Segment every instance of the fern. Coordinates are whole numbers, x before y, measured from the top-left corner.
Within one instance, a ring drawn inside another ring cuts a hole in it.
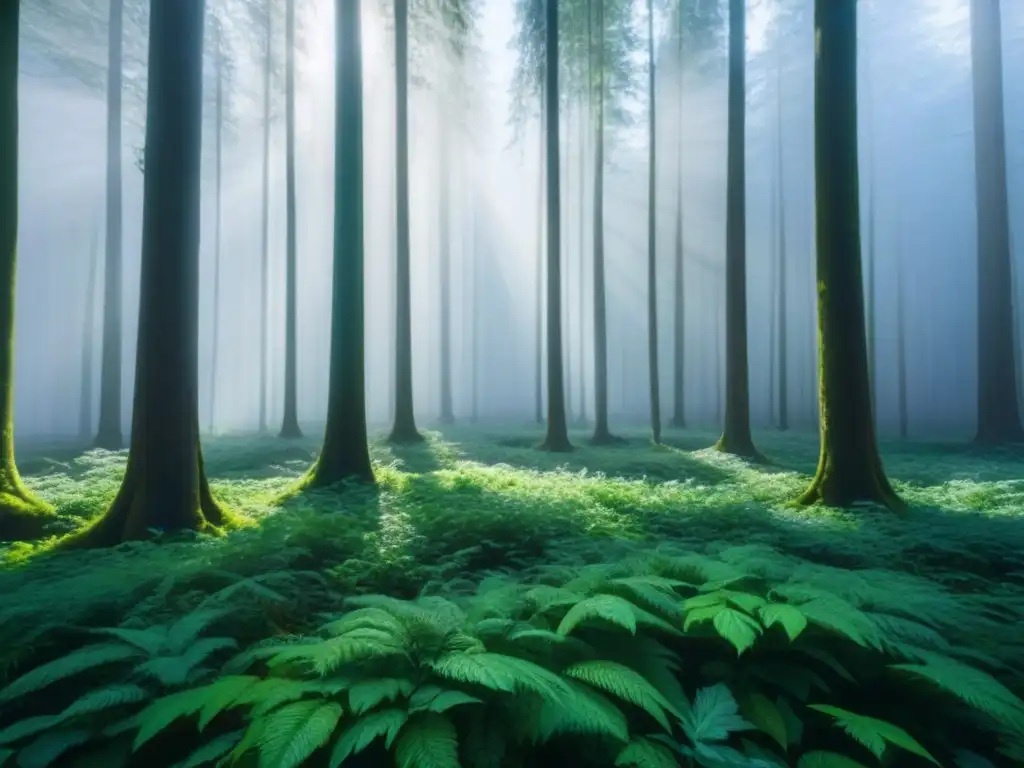
[[[607,661],[581,662],[567,668],[563,674],[600,689],[634,705],[646,712],[666,731],[672,731],[666,715],[666,710],[682,720],[683,714],[672,705],[660,692],[638,673],[621,664]]]
[[[205,743],[196,750],[187,758],[175,764],[171,768],[200,768],[227,756],[239,743],[245,733],[241,729],[224,733],[210,741]]]
[[[332,701],[309,700],[288,703],[265,716],[266,721],[261,730],[258,744],[261,764],[282,768],[296,768],[327,742],[342,716],[342,705]]]
[[[678,763],[671,751],[659,743],[641,737],[633,740],[620,751],[615,760],[615,766],[622,768],[677,768]]]
[[[88,742],[94,736],[93,731],[82,728],[66,730],[53,730],[41,735],[18,752],[18,762],[19,768],[45,768],[56,764],[67,752]]]
[[[337,768],[349,757],[362,751],[379,737],[385,737],[385,747],[390,749],[392,743],[409,717],[405,711],[393,708],[376,711],[362,717],[341,733],[330,756],[329,764],[330,768]]]
[[[586,621],[597,619],[603,620],[627,630],[632,634],[636,634],[637,622],[634,607],[628,600],[612,595],[598,594],[584,599],[573,605],[563,618],[557,629],[557,633],[564,636],[570,634],[576,626]]]
[[[882,720],[852,713],[836,707],[825,705],[808,705],[809,708],[832,716],[838,725],[879,759],[881,759],[888,743],[892,744],[926,759],[939,766],[938,761],[902,728]]]
[[[407,697],[411,695],[415,684],[405,678],[378,678],[354,683],[349,689],[349,703],[352,713],[357,715],[362,714],[383,702],[393,702],[400,696]]]
[[[99,644],[85,647],[47,663],[34,668],[5,687],[0,693],[0,703],[4,703],[41,690],[55,683],[79,674],[108,664],[125,661],[139,655],[139,650],[135,647],[123,644]]]
[[[797,764],[797,768],[868,768],[864,764],[842,755],[834,752],[824,751],[812,751],[801,756]]]
[[[723,683],[697,690],[691,710],[681,721],[688,737],[693,743],[716,742],[724,741],[734,732],[750,729],[751,725],[739,715],[739,707],[730,690]]]
[[[413,716],[401,729],[395,747],[395,757],[397,768],[455,768],[459,766],[457,737],[455,728],[447,717],[438,713],[422,713]]]

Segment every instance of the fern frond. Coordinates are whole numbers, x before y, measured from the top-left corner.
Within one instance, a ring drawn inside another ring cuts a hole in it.
[[[227,675],[219,678],[205,687],[205,697],[204,702],[199,712],[198,728],[201,732],[216,716],[233,705],[249,690],[262,681],[257,676]]]
[[[60,722],[59,716],[51,715],[41,715],[27,718],[16,722],[0,731],[0,746],[7,746],[40,733]]]
[[[684,730],[692,743],[715,742],[725,741],[734,732],[751,729],[751,725],[739,715],[739,707],[732,693],[726,685],[720,683],[697,691],[691,710],[682,720]]]
[[[908,733],[900,727],[888,722],[874,718],[856,714],[839,708],[827,705],[808,705],[808,708],[830,715],[843,730],[881,760],[888,742],[928,760],[936,765],[940,765],[936,759]]]
[[[557,633],[564,636],[570,634],[575,627],[588,620],[599,619],[625,629],[632,634],[636,633],[637,622],[634,607],[628,600],[612,595],[599,594],[585,598],[572,606],[563,618],[557,629]]]
[[[797,606],[801,612],[809,622],[846,638],[866,648],[882,650],[882,633],[869,615],[845,601],[835,597],[817,598]]]
[[[204,688],[196,688],[176,692],[155,700],[138,714],[139,727],[133,742],[133,750],[137,750],[179,718],[192,715],[198,712],[206,702],[208,691]]]
[[[231,706],[252,705],[251,716],[260,717],[282,705],[298,701],[308,696],[321,698],[339,693],[347,687],[348,681],[343,679],[323,680],[306,680],[276,677],[262,679],[256,684],[241,691]]]
[[[358,720],[344,731],[337,741],[330,757],[329,764],[330,768],[337,768],[349,757],[362,751],[380,736],[385,737],[385,745],[388,750],[408,718],[407,712],[393,708],[371,712]]]
[[[868,768],[864,764],[838,753],[827,751],[812,751],[801,756],[797,764],[797,768]]]
[[[240,742],[246,732],[242,729],[224,733],[205,743],[196,750],[187,758],[175,764],[172,768],[200,768],[228,755]]]
[[[790,742],[785,719],[776,704],[762,694],[754,692],[745,697],[741,709],[742,714],[746,720],[759,730],[771,737],[785,752]]]
[[[614,765],[620,768],[677,768],[678,762],[670,750],[661,744],[639,736],[633,740],[617,755]]]
[[[133,646],[117,643],[109,643],[87,646],[35,668],[13,681],[0,692],[0,703],[11,701],[27,694],[36,692],[57,682],[104,665],[127,660],[139,656],[139,650]]]
[[[238,609],[231,607],[215,608],[197,609],[185,615],[168,628],[167,633],[168,648],[177,653],[183,653],[209,626],[233,613]]]
[[[269,713],[266,717],[266,723],[259,739],[260,763],[277,768],[296,768],[301,765],[318,749],[326,743],[335,729],[342,715],[342,706],[333,701],[309,700],[289,703]]]
[[[146,654],[152,656],[161,653],[168,644],[168,628],[162,625],[154,625],[143,629],[138,629],[118,627],[112,628],[99,628],[92,630],[92,634],[112,637],[136,648]]]
[[[61,722],[76,717],[103,711],[128,704],[134,704],[144,701],[150,697],[149,692],[138,685],[128,683],[109,686],[88,692],[79,698],[62,711],[58,717]]]
[[[609,661],[599,660],[577,663],[567,668],[563,674],[609,693],[645,711],[665,730],[671,732],[671,727],[665,714],[666,710],[682,720],[683,713],[679,711],[648,681],[635,671],[619,663]]]
[[[399,732],[398,738],[395,744],[395,759],[397,768],[455,768],[459,767],[458,744],[455,727],[445,715],[437,713],[422,713],[412,716]]]
[[[193,681],[193,673],[206,659],[222,650],[237,648],[237,642],[230,638],[205,638],[198,641],[181,655],[159,656],[148,660],[136,666],[132,673],[139,677],[153,679],[166,688],[174,688]]]
[[[272,669],[288,664],[304,664],[315,673],[323,676],[348,663],[392,656],[405,656],[404,647],[389,643],[387,637],[369,638],[355,635],[371,631],[363,629],[325,640],[279,647],[267,661],[267,666]]]
[[[56,764],[60,765],[59,761],[68,752],[87,743],[95,734],[89,729],[79,728],[79,729],[47,731],[18,752],[18,768],[47,768]]]
[[[566,681],[568,696],[558,699],[541,698],[539,703],[532,701],[533,696],[528,694],[515,702],[518,715],[515,726],[521,737],[536,743],[542,743],[562,733],[605,737],[624,744],[628,739],[628,725],[626,717],[616,704],[596,689],[572,679]]]
[[[396,642],[405,642],[403,638],[405,631],[401,622],[391,613],[381,607],[369,606],[351,611],[321,627],[321,631],[331,636],[342,635],[353,630],[366,628],[375,629],[393,636]]]
[[[556,699],[568,693],[564,681],[554,673],[530,661],[500,654],[486,652],[473,654],[449,654],[429,663],[434,672],[446,679],[464,683],[479,685],[490,690],[509,693],[519,690],[529,690],[544,697]]]
[[[390,703],[400,696],[409,697],[414,690],[414,682],[404,678],[377,678],[353,683],[349,690],[349,702],[352,714],[361,715],[385,701]]]

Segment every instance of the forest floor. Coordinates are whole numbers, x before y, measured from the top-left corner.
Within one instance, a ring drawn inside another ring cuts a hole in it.
[[[911,604],[917,580],[935,587],[936,605],[961,605],[978,616],[998,612],[1000,628],[982,643],[967,619],[947,616],[949,633],[964,629],[957,646],[977,648],[1009,665],[999,677],[1019,694],[1024,688],[1024,645],[1013,639],[1024,622],[1024,471],[1020,451],[980,452],[962,444],[883,443],[883,460],[896,489],[912,506],[903,518],[871,506],[848,510],[794,507],[791,503],[807,485],[817,460],[817,434],[761,432],[754,439],[771,463],[761,467],[709,450],[717,435],[698,431],[666,431],[663,445],[652,446],[645,431],[624,432],[628,442],[616,447],[589,447],[583,431],[573,431],[574,453],[554,454],[537,451],[538,428],[482,426],[427,431],[424,444],[395,448],[376,438],[371,444],[380,486],[297,493],[288,492],[314,460],[318,440],[228,437],[204,438],[204,458],[215,496],[239,515],[243,525],[221,537],[189,535],[165,542],[128,544],[113,550],[47,555],[47,544],[9,544],[0,549],[0,678],[49,657],[86,627],[148,625],[190,612],[211,595],[239,582],[289,599],[263,616],[280,633],[302,631],[316,624],[312,617],[354,595],[377,593],[405,599],[471,585],[490,573],[527,574],[551,566],[578,569],[588,563],[618,563],[659,550],[700,553],[733,565],[764,562],[766,552],[808,584],[834,573],[846,579],[844,600]],[[117,491],[126,454],[42,445],[19,449],[19,465],[28,485],[59,510],[54,533],[73,530],[101,513]]]

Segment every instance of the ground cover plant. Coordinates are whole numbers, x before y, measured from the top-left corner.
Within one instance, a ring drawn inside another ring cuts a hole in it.
[[[260,765],[526,766],[565,763],[599,766],[710,766],[1003,765],[1024,759],[1024,648],[1018,631],[1024,614],[1024,537],[1016,456],[930,444],[885,445],[888,468],[912,509],[904,518],[869,507],[842,510],[788,506],[814,464],[813,435],[761,436],[773,463],[763,467],[702,449],[701,433],[671,433],[660,447],[635,436],[624,445],[557,456],[536,452],[527,429],[483,428],[430,432],[424,445],[402,448],[374,442],[380,489],[289,493],[317,449],[314,443],[245,438],[211,439],[207,459],[216,494],[240,514],[243,526],[222,537],[186,535],[107,550],[48,554],[48,543],[7,545],[0,577],[0,753],[13,765]],[[124,454],[50,446],[38,446],[21,463],[33,489],[57,506],[61,531],[79,527],[101,511],[116,488]]]

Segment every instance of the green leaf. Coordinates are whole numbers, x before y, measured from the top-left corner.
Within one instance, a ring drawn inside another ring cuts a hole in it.
[[[746,697],[742,713],[746,719],[757,728],[771,737],[785,751],[789,743],[785,720],[783,715],[772,701],[760,693],[753,693]]]
[[[759,614],[762,622],[767,629],[778,623],[784,630],[792,642],[803,632],[807,625],[807,620],[803,613],[796,607],[785,603],[769,603],[760,607]]]
[[[353,714],[359,715],[386,701],[390,703],[400,696],[407,697],[413,692],[414,684],[405,678],[378,678],[354,683],[349,690],[349,703]]]
[[[241,675],[227,675],[222,677],[205,687],[205,699],[200,711],[198,722],[198,728],[201,732],[216,716],[236,702],[243,694],[261,682],[261,678],[255,676]]]
[[[726,603],[719,602],[711,605],[697,607],[687,612],[684,621],[684,631],[687,633],[692,625],[707,621],[711,621],[721,612],[725,610],[731,610]]]
[[[880,759],[885,751],[886,743],[890,743],[939,765],[938,761],[906,731],[895,725],[882,720],[852,713],[839,708],[827,705],[806,705],[811,709],[830,715],[848,734]]]
[[[687,735],[693,743],[725,741],[734,732],[751,729],[751,725],[739,716],[739,707],[732,693],[725,684],[720,683],[713,686],[702,688],[697,691],[690,714],[682,720]]]
[[[564,681],[552,672],[530,661],[491,652],[476,653],[456,653],[448,654],[430,663],[430,667],[440,676],[450,680],[479,685],[494,691],[512,693],[518,690],[529,690],[547,697],[556,698],[567,694]]]
[[[395,746],[395,760],[397,768],[455,768],[459,767],[458,744],[455,727],[447,717],[438,713],[421,713],[415,715],[401,728]]]
[[[130,684],[118,684],[91,691],[85,694],[72,703],[60,713],[59,718],[63,721],[74,717],[103,711],[127,704],[133,704],[141,702],[149,698],[149,693],[138,685]]]
[[[287,704],[267,715],[267,723],[259,741],[260,765],[270,768],[295,768],[301,765],[319,748],[327,742],[342,716],[342,706],[335,701],[306,700]]]
[[[35,735],[59,723],[61,717],[53,715],[41,715],[27,718],[16,722],[0,731],[0,744],[5,746]]]
[[[813,599],[800,605],[799,609],[809,622],[848,639],[866,648],[881,649],[881,637],[878,628],[867,614],[845,601],[835,597],[823,597]]]
[[[713,619],[714,628],[720,636],[728,641],[736,648],[739,655],[752,646],[761,630],[760,626],[756,620],[741,612],[731,608],[725,608],[717,613]]]
[[[812,751],[801,756],[797,764],[797,768],[868,768],[861,763],[838,753],[827,751]]]
[[[468,704],[483,704],[484,702],[480,699],[462,692],[453,690],[451,691],[443,691],[429,701],[425,708],[429,712],[442,713],[456,706]]]
[[[571,633],[574,628],[581,623],[589,620],[600,619],[625,629],[634,635],[636,631],[636,617],[633,605],[625,599],[612,595],[598,594],[584,599],[573,606],[565,615],[556,630],[559,635],[565,636]]]
[[[241,740],[244,733],[243,729],[225,733],[202,745],[187,758],[175,764],[172,768],[199,768],[228,754]]]
[[[409,716],[400,709],[386,709],[372,712],[361,718],[343,732],[336,743],[331,755],[329,763],[330,768],[337,768],[349,757],[362,751],[381,735],[386,737],[385,745],[388,749]]]
[[[100,666],[133,658],[139,655],[138,649],[128,645],[112,643],[88,646],[72,652],[53,661],[34,668],[5,687],[0,693],[0,704],[40,690],[54,683],[80,673]]]
[[[681,719],[682,715],[655,687],[638,673],[622,664],[604,660],[576,663],[564,670],[563,674],[598,688],[634,705],[648,713],[667,733],[672,730],[665,713],[666,709]]]
[[[43,734],[18,753],[18,768],[46,768],[54,764],[69,751],[88,742],[93,737],[93,732],[85,729],[51,731]]]
[[[637,737],[628,744],[617,756],[614,765],[618,767],[647,768],[677,768],[678,762],[670,750],[660,744],[642,737]]]
[[[133,742],[133,751],[137,751],[140,747],[166,728],[178,718],[194,714],[199,711],[205,702],[206,690],[201,689],[188,689],[167,695],[154,701],[138,714],[139,729]]]

